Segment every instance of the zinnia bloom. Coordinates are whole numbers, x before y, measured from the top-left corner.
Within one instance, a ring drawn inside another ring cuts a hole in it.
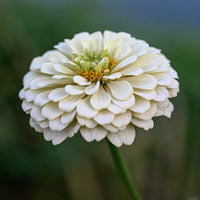
[[[97,32],[90,34],[86,32],[76,34],[72,40],[67,39],[55,46],[56,50],[48,51],[40,57],[36,57],[31,63],[30,70],[25,76],[23,82],[24,87],[20,92],[19,96],[23,100],[22,107],[25,112],[30,115],[30,124],[36,131],[44,133],[44,138],[54,144],[58,144],[79,132],[86,141],[99,141],[106,137],[115,145],[119,147],[123,144],[129,145],[133,143],[135,136],[135,128],[136,126],[147,130],[153,128],[154,124],[152,118],[163,115],[170,117],[174,105],[168,99],[176,96],[179,89],[179,85],[176,79],[178,77],[176,71],[171,67],[168,59],[157,49],[149,46],[145,41],[136,39],[129,34],[123,32],[117,33],[109,31],[103,33]]]

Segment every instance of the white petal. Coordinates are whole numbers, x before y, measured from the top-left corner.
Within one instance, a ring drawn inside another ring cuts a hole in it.
[[[97,126],[97,124],[93,119],[89,119],[83,118],[78,115],[76,117],[78,121],[81,126],[86,126],[86,127],[91,129]]]
[[[167,72],[169,69],[169,63],[165,64],[163,64],[159,65],[157,69],[152,72],[153,73]]]
[[[57,72],[55,70],[53,65],[55,64],[48,62],[44,62],[46,63],[42,63],[41,66],[40,71],[43,73],[53,75],[53,74],[57,74]]]
[[[126,43],[129,43],[130,38],[131,40],[131,35],[127,33],[123,32],[119,32],[118,34],[117,32],[117,39],[120,40],[121,40]]]
[[[41,74],[31,71],[27,72],[29,73],[26,73],[23,79],[24,90],[25,89],[26,89],[30,87],[30,83],[35,79],[42,76],[41,75]]]
[[[83,48],[88,50],[90,52],[96,52],[94,53],[99,54],[101,52],[102,48],[102,33],[100,32],[96,32],[92,34],[88,37],[82,41],[83,47]]]
[[[91,129],[92,128],[96,127],[97,125],[97,124],[94,120],[90,119],[86,119],[85,121],[85,125],[86,127]]]
[[[90,34],[87,32],[80,32],[82,33],[78,33],[74,35],[74,38],[78,39],[82,39],[87,38]]]
[[[131,121],[132,116],[130,111],[127,111],[124,113],[116,115],[113,121],[112,122],[113,125],[117,127],[122,127],[128,125]]]
[[[50,91],[48,90],[49,91],[45,91],[38,94],[34,99],[34,104],[35,104],[42,107],[44,105],[50,101],[48,98],[48,96]]]
[[[45,87],[49,87],[59,85],[63,85],[69,82],[68,80],[61,80],[63,81],[59,80],[53,79],[50,77],[41,77],[37,78],[32,81],[31,80],[30,87],[33,90]]]
[[[38,95],[39,91],[35,90],[30,90],[30,89],[26,91],[24,95],[24,99],[25,98],[27,102],[29,102],[33,101],[36,96]]]
[[[65,132],[63,137],[66,139],[66,137],[72,138],[70,137],[72,137],[77,133],[80,127],[80,124],[76,121],[75,120],[71,123],[70,124],[65,130],[64,128]],[[53,141],[52,142],[55,146],[55,141]]]
[[[78,122],[74,121],[67,127],[67,136],[69,137],[73,137],[75,133],[76,134],[77,133],[80,127],[80,124]]]
[[[66,59],[66,56],[65,56],[57,50],[49,50],[51,51],[47,51],[43,56],[45,58],[49,60],[47,61],[49,61],[56,64],[61,63],[61,60]]]
[[[178,92],[179,92],[179,88],[174,88],[176,89],[168,89],[170,99],[172,97],[176,97]]]
[[[158,101],[164,101],[169,97],[169,93],[167,89],[164,87],[158,86],[155,90],[156,94],[156,98],[153,100]]]
[[[147,111],[150,107],[150,102],[146,100],[145,99],[140,97],[136,97],[135,101],[135,105],[131,108],[129,109],[132,111],[139,113],[143,113]]]
[[[55,70],[56,71],[60,73],[68,75],[72,75],[72,76],[76,74],[76,72],[75,72],[68,67],[60,64],[54,64],[53,66]]]
[[[54,139],[60,141],[57,143],[62,143],[60,142],[64,141],[59,139],[64,135],[65,130],[61,131],[54,131],[48,128],[44,130],[44,136],[45,140],[50,141]]]
[[[49,93],[48,98],[50,100],[54,102],[57,102],[68,96],[68,94],[66,93],[64,88],[57,88],[53,90]]]
[[[127,56],[131,51],[131,49],[129,45],[125,43],[122,42],[116,50],[114,54],[114,58],[117,58],[115,59],[120,60]]]
[[[71,50],[69,46],[66,42],[60,42],[59,44],[54,46],[54,47],[66,55],[72,57],[73,56]]]
[[[158,108],[155,116],[159,116],[163,115],[169,118],[171,117],[171,114],[174,109],[173,105],[168,99],[162,102],[157,102],[157,108]]]
[[[155,102],[151,102],[151,107],[144,113],[133,113],[133,116],[140,119],[147,120],[148,120],[155,116],[155,115],[157,111],[157,104]]]
[[[66,129],[65,129],[61,131],[55,131],[55,134],[52,139],[52,144],[55,145],[59,144],[64,141],[67,137]]]
[[[112,71],[113,72],[119,71],[125,67],[126,66],[136,61],[137,57],[138,56],[133,55],[135,56],[131,56],[125,59],[116,66]]]
[[[76,110],[69,112],[65,112],[61,117],[61,123],[68,125],[70,122],[71,124],[71,122],[74,118],[76,114]]]
[[[158,109],[160,107],[168,107],[170,103],[169,99],[164,100],[166,101],[161,102],[157,102]]]
[[[72,96],[70,95],[68,96],[62,100],[60,101],[58,105],[61,110],[68,112],[70,112],[75,109],[75,108],[81,100],[81,97],[82,99],[83,95],[74,95]]]
[[[45,140],[49,141],[53,140],[52,139],[56,134],[56,132],[51,130],[52,129],[47,129],[49,128],[45,129],[44,130],[44,136]]]
[[[127,110],[125,109],[124,109],[116,105],[111,103],[107,109],[111,112],[115,114],[118,114],[123,113]]]
[[[49,127],[49,120],[42,120],[44,121],[38,122],[40,126],[40,127],[44,129]]]
[[[159,63],[157,62],[153,62],[155,61],[153,60],[149,60],[144,61],[146,62],[140,63],[137,65],[141,67],[144,72],[153,72],[159,68],[158,64],[159,66]],[[152,62],[150,61],[154,61]]]
[[[82,45],[82,41],[83,39],[88,37],[89,35],[88,33],[84,32],[85,33],[76,34],[72,40],[70,40],[66,39],[65,42],[67,42],[67,43],[70,47],[71,48],[73,53],[80,54],[82,53],[84,49]]]
[[[115,58],[115,54],[114,54],[116,49],[117,49],[119,45],[117,45],[115,40],[111,39],[113,40],[109,40],[106,42],[104,42],[104,49],[108,49],[108,51],[110,55],[110,57],[111,57]]]
[[[173,104],[170,102],[169,106],[166,108],[165,109],[163,115],[169,118],[171,117],[171,113],[173,112],[174,108]]]
[[[107,134],[107,130],[100,126],[98,126],[96,127],[91,129],[85,128],[87,127],[82,127],[80,130],[81,134],[86,141],[90,142],[94,140],[99,141],[103,139]]]
[[[42,121],[46,118],[42,116],[41,112],[41,108],[35,105],[32,107],[32,108],[30,113],[31,117],[37,121]]]
[[[169,67],[169,73],[172,78],[178,78],[178,75],[176,71],[170,66]]]
[[[106,43],[108,41],[113,39],[113,37],[114,39],[117,34],[117,33],[111,31],[105,30],[103,34],[104,43]]]
[[[148,50],[144,50],[149,46],[145,41],[141,40],[136,39],[138,40],[133,40],[134,42],[131,49],[131,53],[134,53],[134,55],[140,56],[146,53],[147,51]]]
[[[28,110],[29,112],[32,107],[33,105],[33,103],[30,103],[24,100],[23,100],[22,104],[22,108],[27,114]]]
[[[93,108],[90,104],[90,98],[88,97],[89,98],[82,99],[78,105],[77,106],[77,111],[78,115],[85,118],[90,119],[96,115],[98,111]]]
[[[30,118],[29,123],[31,127],[35,129],[35,131],[40,132],[41,132],[42,134],[43,130],[38,124],[37,121],[32,118]]]
[[[146,99],[147,100],[151,100],[155,98],[156,98],[156,92],[153,90],[143,90],[135,89],[134,92],[134,94],[138,94],[137,95],[142,97]]]
[[[112,74],[107,76],[103,76],[103,79],[108,80],[112,80],[120,78],[122,74],[119,72],[115,73]]]
[[[81,40],[78,38],[73,38],[72,40],[66,39],[65,38],[65,42],[69,45],[72,50],[72,53],[79,54],[82,52],[83,52],[83,47],[81,43]]]
[[[125,125],[126,126],[119,127],[119,129],[120,131],[125,130],[127,126]]]
[[[77,70],[75,71],[80,71],[81,69],[82,68],[73,61],[69,61],[69,64],[71,68]],[[77,76],[77,73],[76,74]]]
[[[173,79],[172,80],[171,84],[166,87],[171,88],[177,89],[179,86],[179,84],[177,80]]]
[[[130,67],[125,70],[121,71],[122,74],[128,76],[138,76],[142,74],[143,74],[143,70],[140,68],[134,68],[134,69]]]
[[[148,54],[157,54],[161,52],[161,50],[159,49],[157,49],[153,47],[149,47],[147,51]]]
[[[74,136],[74,133],[75,135],[78,131],[80,127],[80,124],[76,121],[74,120],[67,128],[67,137],[71,137],[70,138]]]
[[[157,84],[157,80],[151,75],[145,74],[141,74],[143,75],[132,77],[130,77],[126,79],[131,84],[133,88],[137,88],[142,89],[151,90],[155,88]]]
[[[51,102],[47,104],[42,108],[42,115],[47,118],[47,119],[52,120],[60,116],[63,112],[63,111],[59,109],[58,105],[55,103]]]
[[[94,120],[99,124],[103,125],[108,124],[112,122],[114,118],[114,114],[109,111],[104,109],[104,110],[99,111],[95,117],[94,115]]]
[[[172,80],[172,77],[171,79],[170,75],[163,73],[156,73],[158,74],[154,74],[155,79],[156,78],[159,85],[165,85],[166,86],[170,84]]]
[[[138,127],[145,129],[143,130],[148,130],[153,128],[154,124],[153,120],[152,119],[148,120],[143,120],[136,118],[132,118],[132,121],[131,122]]]
[[[81,76],[77,75],[78,76],[74,76],[73,79],[74,82],[81,86],[86,85],[90,85],[91,83],[89,80]]]
[[[146,54],[142,56],[141,56],[134,65],[142,69],[143,69],[144,72],[150,72],[155,71],[158,67],[160,63],[161,65],[162,60],[160,56],[161,55],[153,54]]]
[[[123,143],[127,145],[131,145],[133,142],[135,138],[135,128],[131,125],[129,125],[125,130],[114,133],[109,133],[108,136],[107,136],[111,143],[118,147],[120,147]]]
[[[69,79],[70,81],[71,77],[72,76],[62,75],[54,75],[53,74],[52,79],[58,79],[56,80],[63,79]]]
[[[135,98],[133,95],[127,100],[123,101],[117,100],[113,98],[112,97],[112,102],[116,105],[124,109],[127,109],[131,107],[135,104]]]
[[[109,81],[107,84],[110,90],[113,97],[119,100],[126,100],[130,98],[133,93],[133,89],[129,82],[124,80],[120,80],[122,81]]]
[[[107,124],[102,126],[104,127],[104,128],[111,132],[118,132],[119,130],[120,129],[111,124]]]
[[[25,90],[23,89],[25,88],[21,89],[18,95],[20,98],[21,99],[23,99],[25,95]]]
[[[66,124],[61,123],[61,118],[59,117],[53,120],[50,120],[49,123],[49,127],[54,131],[61,131],[68,125]]]
[[[56,132],[57,133],[53,136],[52,141],[53,145],[55,145],[59,144],[65,140],[65,139],[69,137],[73,137],[76,132],[77,134],[79,127],[80,129],[80,125],[76,122],[75,121],[71,123],[67,128],[62,131]]]
[[[96,83],[93,83],[87,87],[86,86],[85,93],[88,95],[92,95],[93,94],[99,89],[100,83],[98,80]]]
[[[83,94],[85,87],[84,86],[72,85],[67,85],[66,87],[65,85],[65,90],[68,94],[73,95]]]
[[[48,60],[45,58],[41,57],[37,57],[33,59],[30,66],[30,70],[33,71],[39,69],[40,69],[42,63],[46,62]]]
[[[91,99],[90,97],[90,102],[93,108],[97,110],[100,110],[105,108],[109,106],[111,101],[111,96],[105,91],[103,87],[100,87],[98,91],[92,95]]]
[[[107,137],[112,144],[118,147],[122,146],[123,142],[123,138],[121,138],[119,133],[117,132],[113,132],[115,133],[109,133]]]

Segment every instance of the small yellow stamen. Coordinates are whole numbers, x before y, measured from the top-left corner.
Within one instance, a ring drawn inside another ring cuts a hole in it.
[[[114,67],[119,63],[115,61],[115,58],[110,57],[109,60],[109,64],[108,68],[104,69],[103,66],[100,71],[100,72],[95,71],[92,69],[89,70],[91,71],[86,71],[83,69],[79,70],[81,71],[76,71],[77,74],[91,81],[92,82],[102,81],[102,77],[105,75],[109,75],[109,74],[113,67]]]
[[[96,72],[98,71],[93,71],[92,69],[88,72],[89,71],[84,71],[82,68],[80,71],[76,71],[77,74],[85,78],[86,78],[92,82],[102,81],[101,80],[103,75],[104,75],[103,71],[104,73],[104,69],[102,67],[101,69],[101,73]]]
[[[115,61],[115,58],[110,57],[109,59],[109,63],[112,67],[113,66],[119,63]]]

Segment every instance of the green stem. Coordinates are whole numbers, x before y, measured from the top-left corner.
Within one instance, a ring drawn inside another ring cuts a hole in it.
[[[114,162],[120,176],[122,181],[124,184],[128,192],[133,200],[141,200],[141,199],[138,194],[132,181],[130,173],[120,153],[119,149],[115,146],[107,139],[107,143],[109,148]]]

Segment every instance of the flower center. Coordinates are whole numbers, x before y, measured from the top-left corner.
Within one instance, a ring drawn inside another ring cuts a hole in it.
[[[77,74],[85,78],[86,78],[92,82],[96,82],[99,81],[102,83],[103,76],[107,76],[109,75],[111,70],[118,64],[115,60],[115,58],[110,57],[110,55],[108,52],[108,50],[103,50],[98,54],[95,53],[97,52],[88,52],[87,48],[81,55],[74,54],[73,62],[77,65],[73,67],[75,68]]]
[[[103,70],[104,70],[102,67],[102,72],[100,73],[96,72],[98,71],[93,71],[92,69],[88,72],[89,71],[84,71],[82,68],[81,71],[76,71],[78,75],[79,75],[90,80],[92,82],[94,82],[101,81],[103,74],[104,76]]]

